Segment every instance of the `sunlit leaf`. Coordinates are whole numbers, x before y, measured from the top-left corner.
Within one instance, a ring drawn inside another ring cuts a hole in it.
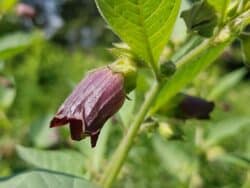
[[[13,177],[9,179],[2,181],[0,181],[0,188],[60,188],[97,188],[97,186],[96,186],[84,179],[77,177],[60,173],[45,171],[30,171]]]
[[[175,22],[179,9],[181,0],[131,0],[127,1],[121,0],[96,0],[96,2],[100,12],[113,30],[124,42],[126,42],[139,57],[149,63],[154,63],[156,67],[156,64],[158,61],[160,55],[169,38]]]

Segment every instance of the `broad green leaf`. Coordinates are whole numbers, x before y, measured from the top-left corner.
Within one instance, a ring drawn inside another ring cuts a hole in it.
[[[188,179],[191,175],[195,167],[195,161],[185,150],[182,144],[175,142],[170,142],[166,141],[164,142],[161,138],[157,137],[154,137],[153,142],[154,147],[156,155],[159,157],[164,168],[171,174],[178,177],[182,182],[184,182],[188,180]]]
[[[160,55],[169,38],[175,22],[179,9],[181,0],[126,0],[128,1],[120,0],[96,0],[96,3],[101,13],[112,29],[123,41],[127,43],[136,54],[142,59],[148,63],[154,63],[155,67],[158,62]]]
[[[77,177],[60,173],[53,172],[47,171],[32,171],[24,173],[23,173],[19,175],[15,176],[3,181],[0,181],[0,188],[98,188],[90,182],[84,179]]]
[[[235,86],[242,80],[243,76],[247,73],[246,69],[240,69],[228,74],[220,80],[212,90],[208,96],[209,101],[210,100],[214,100],[217,99],[221,96],[226,92]]]
[[[250,118],[246,117],[238,117],[236,118],[228,119],[218,123],[214,124],[211,125],[209,130],[208,135],[205,141],[205,145],[208,147],[217,144],[226,138],[231,137],[229,136],[237,135],[240,130],[247,126],[250,126]]]
[[[0,59],[5,59],[13,56],[21,52],[31,45],[35,38],[36,37],[30,34],[18,33],[12,33],[0,38]]]
[[[153,113],[160,109],[163,106],[167,105],[168,102],[179,92],[188,84],[203,70],[209,65],[215,61],[218,56],[222,53],[224,49],[228,44],[227,42],[225,43],[221,43],[215,46],[212,46],[206,50],[196,58],[194,58],[189,62],[180,66],[179,67],[176,72],[163,86],[158,96],[152,109],[151,108],[151,113]]]
[[[51,151],[41,150],[23,147],[24,146],[18,146],[17,149],[18,154],[23,160],[32,165],[39,168],[50,170],[67,173],[77,175],[82,175],[84,171],[84,164],[85,162],[82,155],[74,151]]]

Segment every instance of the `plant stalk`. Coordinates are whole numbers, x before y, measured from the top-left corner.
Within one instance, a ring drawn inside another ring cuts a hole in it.
[[[150,107],[157,95],[160,88],[160,84],[157,82],[155,82],[150,91],[146,97],[145,102],[143,103],[139,112],[135,118],[126,135],[121,142],[118,148],[111,159],[109,164],[104,172],[103,176],[100,182],[101,186],[104,188],[110,188],[113,184],[116,178],[119,173],[122,166],[125,161],[132,146],[134,142],[134,140],[137,135],[139,131],[140,126],[143,122],[148,112]]]

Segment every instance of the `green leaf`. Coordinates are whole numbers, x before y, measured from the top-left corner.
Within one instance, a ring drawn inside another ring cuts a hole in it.
[[[163,106],[167,105],[168,102],[188,84],[203,70],[209,65],[215,61],[218,56],[222,53],[224,49],[228,44],[228,42],[224,43],[221,43],[215,46],[212,46],[204,51],[203,53],[199,55],[199,57],[194,58],[189,62],[180,66],[179,67],[173,77],[170,78],[163,86],[158,96],[152,109],[151,108],[151,113],[153,113],[160,109]]]
[[[35,38],[35,36],[34,35],[21,33],[17,32],[19,33],[12,33],[0,38],[0,59],[5,59],[13,56],[23,51],[32,44]]]
[[[0,0],[0,14],[5,12],[12,8],[16,3],[17,0]]]
[[[191,175],[195,167],[195,161],[185,150],[182,143],[172,142],[166,141],[164,142],[161,138],[157,137],[154,137],[153,141],[154,147],[156,154],[159,158],[160,159],[163,166],[169,173],[175,176],[176,176],[183,182],[187,181],[188,179]]]
[[[98,187],[94,185],[86,180],[81,178],[68,175],[54,172],[44,171],[31,171],[13,177],[4,181],[0,181],[0,188],[96,188]]]
[[[205,141],[205,145],[208,147],[217,144],[226,138],[235,135],[241,130],[245,127],[250,125],[250,118],[246,117],[238,117],[230,119],[211,125],[209,130],[208,135]]]
[[[196,32],[200,35],[204,37],[211,37],[213,34],[214,29],[217,24],[217,17],[215,9],[209,4],[205,1],[201,1],[196,3],[189,9],[182,12],[181,16],[184,20],[188,29],[189,32]]]
[[[169,38],[175,22],[179,9],[181,0],[130,0],[126,1],[122,0],[95,0],[100,12],[116,34],[125,42],[129,45],[135,54],[148,63],[152,64],[156,67],[161,53]]]
[[[39,168],[50,170],[67,173],[77,175],[82,175],[84,170],[84,164],[85,162],[82,155],[74,151],[51,151],[41,150],[23,147],[24,146],[18,146],[17,149],[18,154],[23,160],[32,165]]]
[[[208,96],[207,98],[210,100],[214,100],[217,99],[229,90],[231,89],[239,83],[247,72],[246,69],[240,69],[228,74],[220,80],[212,90]]]

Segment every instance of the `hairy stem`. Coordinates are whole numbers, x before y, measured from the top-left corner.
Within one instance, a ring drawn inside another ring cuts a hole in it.
[[[109,165],[108,166],[105,171],[100,183],[104,188],[110,188],[119,173],[120,170],[133,144],[133,142],[139,130],[140,126],[143,122],[157,94],[160,88],[159,84],[157,81],[153,86],[150,91],[146,97],[145,101],[141,107],[140,111],[139,112],[135,118],[126,135],[121,142],[118,148],[110,161]]]

